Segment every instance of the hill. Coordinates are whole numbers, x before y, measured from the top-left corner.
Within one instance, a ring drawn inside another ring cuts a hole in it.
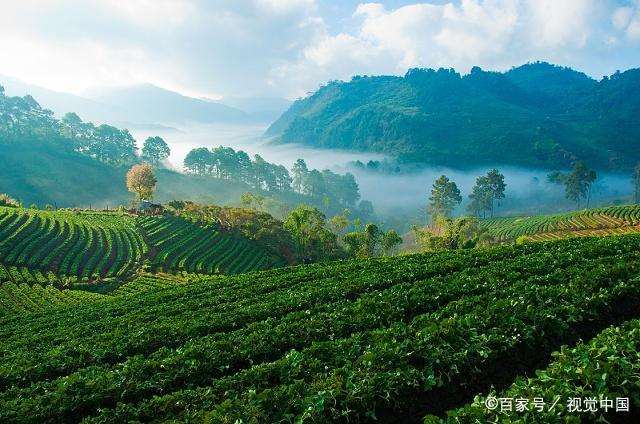
[[[149,84],[99,90],[88,94],[90,98],[101,103],[111,105],[126,112],[129,121],[145,123],[233,123],[237,124],[251,122],[252,118],[246,113],[233,107],[211,101],[193,98]]]
[[[637,317],[640,304],[640,235],[615,237],[574,239],[552,242],[303,266],[188,282],[158,283],[159,287],[108,295],[54,308],[30,307],[31,312],[0,316],[0,421],[5,422],[148,422],[152,421],[205,422],[369,422],[418,422],[427,414],[443,416],[448,409],[461,407],[491,387],[505,387],[520,375],[527,375],[549,363],[551,353],[584,337],[596,351],[578,346],[568,354],[580,361],[606,346],[611,354],[597,356],[599,366],[578,374],[580,363],[557,356],[550,373],[576,371],[565,392],[597,379],[588,394],[627,396],[638,409],[637,356],[630,340],[637,340],[637,323],[631,322],[616,329],[600,331]],[[558,392],[554,380],[540,376],[538,396],[550,397]],[[566,410],[560,405],[557,420],[565,419]],[[33,294],[25,288],[23,300]],[[598,410],[593,419],[606,415]],[[468,413],[477,417],[477,408]]]
[[[67,287],[82,283],[92,283],[126,280],[145,265],[171,272],[189,271],[213,274],[222,273],[238,273],[284,265],[284,261],[241,235],[217,229],[214,225],[200,226],[178,217],[138,217],[122,212],[62,211],[43,211],[18,208],[0,207],[0,280],[17,283],[54,284],[59,287]]]
[[[640,232],[640,205],[625,205],[594,208],[561,214],[514,217],[504,217],[480,220],[480,228],[486,231],[486,235],[499,242],[512,241],[520,237],[534,241],[540,241],[582,236],[599,236]]]
[[[109,123],[114,124],[128,121],[128,117],[126,112],[114,106],[102,103],[91,99],[67,93],[51,90],[35,85],[25,83],[17,79],[0,75],[0,85],[4,86],[7,96],[21,96],[30,95],[38,99],[39,103],[45,108],[52,110],[58,117],[62,117],[65,113],[75,111],[81,111],[82,118],[89,121],[101,123]]]
[[[521,66],[504,73],[484,71],[476,67],[463,76],[452,70],[410,69],[404,77],[387,76],[355,77],[349,82],[330,82],[309,97],[296,101],[265,133],[284,143],[302,143],[319,147],[382,152],[406,162],[463,167],[503,164],[551,168],[566,167],[579,158],[600,169],[627,170],[640,160],[640,155],[635,147],[640,136],[640,127],[635,118],[640,112],[640,69],[633,69],[596,81],[575,70],[538,62]]]

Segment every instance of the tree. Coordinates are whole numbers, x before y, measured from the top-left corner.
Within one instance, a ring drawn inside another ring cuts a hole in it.
[[[488,188],[490,193],[490,208],[491,218],[494,214],[494,200],[498,200],[505,198],[505,193],[506,185],[504,181],[504,175],[500,173],[497,169],[493,169],[488,172],[486,177],[487,181]]]
[[[591,185],[596,180],[597,176],[596,172],[588,168],[584,162],[580,161],[577,161],[574,166],[572,172],[568,173],[563,173],[558,171],[550,173],[547,177],[548,181],[554,183],[564,185],[566,198],[579,204],[582,198],[586,199],[586,207],[589,208]]]
[[[287,216],[282,226],[290,232],[296,242],[297,254],[300,261],[305,263],[338,258],[342,253],[337,243],[337,236],[326,228],[326,219],[324,214],[316,208],[305,205],[300,205]]]
[[[471,201],[467,207],[467,210],[474,215],[478,216],[486,211],[490,212],[492,218],[494,214],[494,200],[499,200],[505,197],[505,193],[506,185],[504,181],[504,176],[496,169],[492,169],[484,176],[478,177],[469,197]]]
[[[632,177],[632,181],[634,189],[634,203],[640,203],[640,163],[635,166]]]
[[[292,184],[293,190],[299,193],[303,193],[304,184],[304,180],[308,172],[307,165],[303,159],[297,159],[292,167],[292,171],[293,177]]]
[[[206,175],[211,173],[213,168],[213,155],[209,149],[201,147],[192,150],[188,153],[183,162],[184,168],[190,172],[199,175]]]
[[[491,209],[492,193],[486,176],[481,176],[476,179],[476,182],[472,189],[472,192],[469,196],[470,202],[467,207],[468,212],[475,216],[485,215],[484,212]]]
[[[382,234],[381,231],[377,225],[370,223],[365,226],[364,233],[364,246],[363,244],[364,253],[363,251],[365,257],[372,257],[376,256],[377,252],[377,248],[381,239]]]
[[[384,255],[389,256],[393,253],[395,249],[398,245],[402,244],[403,240],[398,234],[395,230],[390,230],[383,234],[381,242]]]
[[[150,165],[145,163],[132,166],[126,176],[126,184],[129,191],[135,193],[139,201],[145,200],[149,200],[153,198],[153,193],[155,189],[157,181],[154,174],[153,169]]]
[[[161,162],[168,158],[170,154],[170,149],[164,139],[158,136],[153,137],[149,137],[145,140],[142,151],[142,159],[147,162],[155,166],[159,166]]]
[[[336,215],[330,219],[330,227],[333,232],[339,235],[349,226],[349,219],[350,211],[349,209],[345,209],[342,214]]]
[[[455,182],[451,181],[445,175],[441,175],[434,183],[431,191],[431,195],[429,198],[429,204],[428,208],[432,218],[432,220],[438,217],[450,217],[450,216],[454,209],[462,200],[460,192]]]

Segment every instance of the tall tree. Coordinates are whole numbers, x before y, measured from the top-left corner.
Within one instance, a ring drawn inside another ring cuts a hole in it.
[[[160,165],[162,161],[168,158],[170,154],[170,149],[164,139],[158,136],[148,137],[144,142],[142,152],[142,159],[147,162],[156,167]]]
[[[153,169],[150,164],[139,164],[131,167],[126,176],[126,184],[129,191],[135,193],[137,198],[139,201],[152,199],[154,191],[156,186],[157,180],[154,174]]]
[[[333,259],[341,256],[341,250],[337,243],[337,239],[336,235],[326,228],[326,218],[324,214],[316,208],[305,205],[300,205],[287,216],[283,224],[284,228],[290,232],[296,241],[297,253],[298,258],[303,262],[313,262],[325,259]]]
[[[297,159],[295,163],[293,164],[292,169],[293,178],[292,183],[293,190],[299,193],[303,193],[304,183],[308,170],[306,163],[303,159]]]
[[[476,179],[476,182],[472,189],[472,193],[469,196],[470,202],[467,207],[468,212],[475,216],[484,215],[486,211],[491,209],[492,193],[488,180],[486,176],[481,176]]]
[[[586,206],[588,209],[590,199],[591,187],[597,176],[596,172],[588,168],[584,162],[579,161],[574,164],[573,170],[569,173],[555,172],[550,173],[547,178],[549,182],[564,185],[566,198],[577,203],[579,205],[582,198],[586,199]]]
[[[640,203],[640,163],[635,166],[632,176],[632,182],[634,189],[634,203]]]
[[[451,181],[445,175],[441,175],[438,179],[436,179],[433,185],[429,199],[429,204],[428,208],[432,218],[432,222],[436,217],[450,217],[454,209],[462,200],[461,194],[455,182]]]
[[[382,247],[384,255],[388,256],[392,254],[398,245],[402,244],[403,240],[398,234],[395,230],[390,230],[383,234],[381,242]]]
[[[490,200],[490,209],[491,217],[493,217],[495,207],[494,200],[499,202],[499,200],[504,198],[505,196],[506,185],[504,179],[504,175],[500,173],[497,169],[492,169],[487,173],[486,177],[489,190],[491,195]]]
[[[192,149],[189,153],[188,153],[183,162],[184,168],[190,172],[199,175],[206,175],[211,173],[214,165],[213,156],[210,150],[203,147]]]

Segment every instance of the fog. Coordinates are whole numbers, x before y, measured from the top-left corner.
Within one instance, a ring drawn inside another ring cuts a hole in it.
[[[366,153],[358,153],[334,150],[321,150],[299,145],[277,145],[262,137],[267,126],[223,125],[192,125],[185,127],[177,127],[173,126],[173,130],[162,129],[146,130],[131,129],[140,149],[144,141],[148,136],[157,135],[163,137],[172,150],[169,159],[170,165],[179,171],[183,169],[182,163],[189,151],[198,147],[212,147],[223,146],[245,151],[252,157],[255,153],[261,155],[266,161],[284,165],[289,169],[298,158],[302,158],[306,161],[309,168],[323,169],[327,168],[334,169],[345,166],[348,162],[357,160],[366,161],[373,159],[382,159],[383,155]]]
[[[443,173],[458,184],[464,199],[455,214],[464,214],[469,194],[477,176],[484,174],[494,166],[504,174],[507,186],[505,199],[501,201],[496,213],[500,215],[520,215],[561,212],[577,208],[575,204],[566,200],[562,186],[548,183],[545,179],[550,169],[531,169],[497,165],[465,170],[460,170],[442,167],[431,167],[417,172],[401,174],[385,174],[349,167],[349,162],[359,160],[365,162],[372,159],[382,160],[384,155],[333,150],[321,150],[298,145],[276,145],[261,137],[266,128],[262,126],[195,125],[171,130],[160,128],[153,130],[131,130],[140,148],[144,139],[151,135],[161,135],[171,147],[170,165],[181,171],[183,159],[190,150],[197,147],[213,147],[221,145],[244,151],[251,155],[259,154],[267,161],[280,164],[290,168],[296,159],[303,158],[310,168],[329,169],[342,173],[349,171],[355,175],[359,185],[362,198],[372,201],[377,214],[382,220],[392,223],[396,227],[406,227],[413,223],[423,223],[426,219],[425,207],[433,181]],[[630,198],[631,184],[629,175],[610,173],[599,173],[597,182],[593,185],[590,206],[628,202]]]

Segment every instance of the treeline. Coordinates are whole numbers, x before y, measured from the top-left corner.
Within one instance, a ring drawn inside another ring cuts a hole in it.
[[[9,97],[5,95],[4,88],[0,85],[0,139],[7,143],[18,142],[26,140],[52,144],[58,149],[69,150],[91,157],[101,162],[114,166],[126,166],[142,161],[146,161],[158,166],[160,162],[168,157],[169,149],[165,141],[158,137],[149,137],[144,143],[141,156],[139,156],[136,141],[127,129],[121,129],[105,124],[95,126],[92,122],[84,122],[75,112],[68,113],[60,120],[56,119],[52,111],[41,107],[35,99],[28,95],[21,97]]]
[[[350,172],[342,175],[333,172],[327,169],[320,171],[315,169],[309,170],[304,160],[298,159],[293,166],[291,174],[284,166],[267,162],[260,155],[256,154],[252,158],[245,152],[241,150],[236,151],[229,147],[220,146],[212,149],[202,147],[191,150],[184,159],[184,167],[187,172],[202,176],[207,176],[244,183],[257,190],[282,193],[293,192],[308,196],[313,203],[321,204],[327,208],[331,205],[338,205],[342,207],[355,207],[360,197],[359,188],[354,176]]]

